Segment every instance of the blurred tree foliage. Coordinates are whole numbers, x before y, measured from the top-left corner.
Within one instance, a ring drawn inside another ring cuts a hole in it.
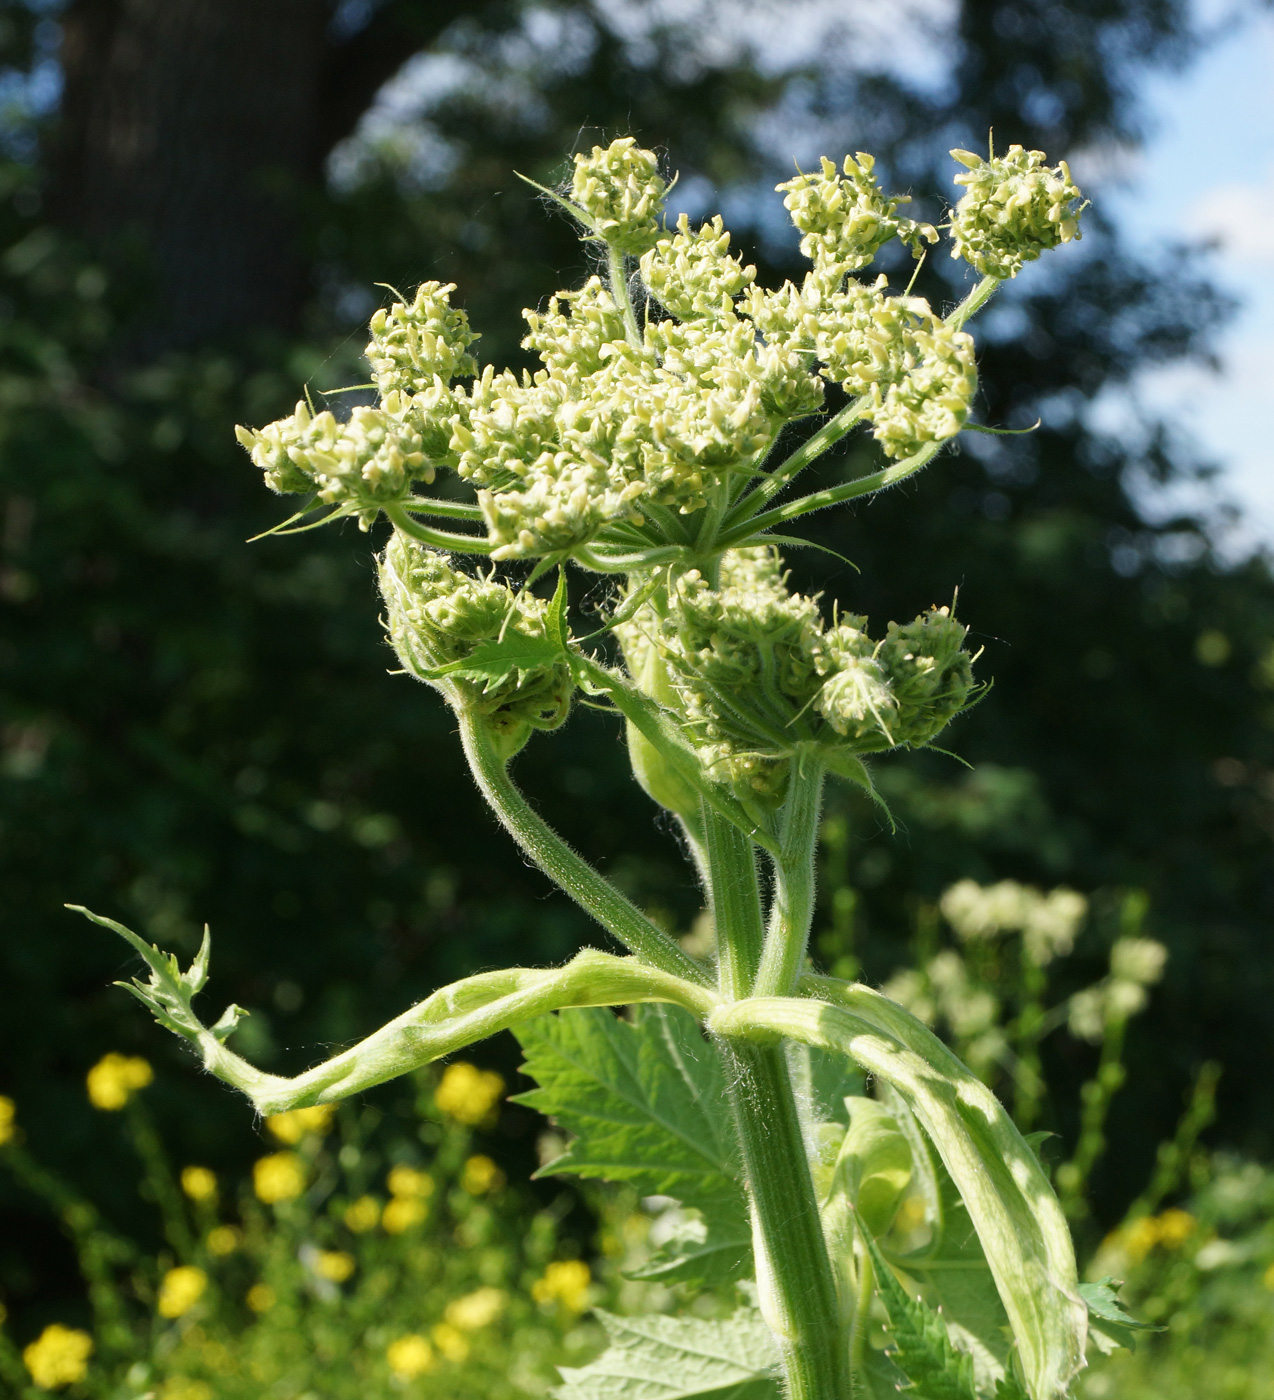
[[[385,283],[455,280],[489,361],[520,363],[520,310],[584,273],[572,234],[512,173],[554,181],[569,149],[626,130],[665,150],[692,216],[722,211],[766,278],[797,268],[773,182],[823,152],[869,149],[932,218],[952,191],[946,147],[1021,142],[1057,157],[1138,139],[1137,78],[1147,65],[1180,62],[1193,39],[1180,0],[953,0],[948,24],[902,6],[893,22],[905,38],[933,22],[941,70],[919,79],[856,31],[857,6],[789,61],[782,42],[804,7],[712,0],[677,7],[608,0],[439,6],[427,0],[77,0],[71,7],[7,0],[0,7],[7,162],[0,177],[0,872],[1,1084],[43,1150],[121,1213],[128,1171],[82,1113],[81,1071],[107,1049],[174,1053],[109,981],[127,965],[114,945],[60,906],[84,901],[182,952],[212,923],[214,995],[252,1008],[241,1044],[272,1067],[298,1067],[452,977],[491,964],[559,959],[593,936],[585,919],[520,863],[477,800],[441,705],[397,676],[379,636],[369,540],[350,529],[245,543],[283,516],[233,442],[229,426],[286,412],[303,380],[315,391],[360,381],[361,326]],[[857,958],[875,981],[897,962],[919,901],[961,876],[1065,882],[1086,891],[1148,890],[1151,931],[1171,947],[1168,981],[1143,1025],[1105,1189],[1112,1212],[1135,1191],[1199,1058],[1226,1062],[1221,1131],[1232,1144],[1268,1149],[1274,1090],[1257,1068],[1268,1050],[1270,837],[1274,824],[1274,589],[1265,560],[1223,564],[1201,519],[1143,515],[1136,504],[1197,469],[1166,427],[1115,440],[1092,428],[1087,406],[1150,365],[1204,352],[1224,309],[1186,248],[1138,262],[1096,208],[1080,244],[1050,270],[1030,268],[981,322],[984,422],[1041,429],[1030,437],[974,439],[902,492],[823,519],[821,540],[862,572],[810,551],[793,562],[800,578],[885,621],[953,596],[982,635],[995,688],[954,737],[972,772],[933,754],[878,765],[901,832],[840,793],[855,907],[828,910],[820,957]],[[518,761],[545,813],[644,902],[687,928],[697,900],[671,837],[629,778],[615,729],[587,712]],[[190,1079],[162,1114],[190,1157],[230,1167],[253,1149],[242,1104]],[[61,1284],[29,1262],[53,1237],[24,1202],[8,1199],[0,1234],[0,1287],[15,1302]],[[938,304],[958,296],[956,265],[932,258],[918,288]],[[1057,1063],[1058,1083],[1074,1084],[1091,1066]],[[853,447],[827,473],[864,470]],[[1099,919],[1090,958],[1105,959]]]

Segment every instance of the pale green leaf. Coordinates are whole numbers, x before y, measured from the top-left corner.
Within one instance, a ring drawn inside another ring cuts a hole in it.
[[[779,1400],[778,1357],[771,1337],[757,1310],[744,1309],[725,1319],[711,1320],[650,1315],[626,1319],[598,1311],[610,1345],[598,1359],[584,1368],[561,1368],[565,1384],[555,1392],[558,1400]]]
[[[433,680],[453,676],[471,680],[499,681],[528,672],[548,669],[566,658],[558,638],[530,636],[510,629],[503,639],[489,639],[479,643],[468,657],[428,671],[424,678]]]

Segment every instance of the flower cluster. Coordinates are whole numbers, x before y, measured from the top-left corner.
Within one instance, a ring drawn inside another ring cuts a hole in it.
[[[985,887],[972,880],[963,880],[950,887],[941,898],[941,911],[963,943],[989,941],[1006,932],[1021,932],[1025,955],[1033,966],[1044,967],[1056,957],[1068,955],[1088,910],[1086,899],[1077,892],[1061,886],[1045,894],[1035,888],[1007,880]]]
[[[921,242],[936,243],[938,235],[934,227],[896,216],[898,205],[909,202],[909,196],[885,197],[874,174],[875,159],[871,155],[861,152],[844,158],[841,176],[832,161],[822,156],[820,174],[801,174],[775,188],[786,193],[784,204],[802,235],[801,248],[830,289],[838,285],[846,274],[869,264],[883,245],[897,236],[918,254]]]
[[[409,397],[449,383],[455,378],[473,376],[477,365],[467,349],[478,336],[471,330],[466,313],[450,305],[450,295],[456,284],[421,283],[410,306],[401,300],[376,311],[370,323],[370,340],[365,353],[381,395],[397,392]]]
[[[117,1111],[122,1109],[136,1092],[148,1086],[153,1081],[153,1069],[145,1059],[109,1052],[88,1071],[86,1081],[88,1096],[94,1107],[106,1111]]]
[[[623,254],[641,254],[658,238],[664,196],[668,187],[659,173],[656,154],[638,147],[635,138],[623,137],[606,147],[594,146],[590,154],[575,156],[570,198],[595,234]]]
[[[449,700],[484,715],[492,727],[516,751],[534,729],[550,730],[565,722],[575,686],[565,662],[532,660],[474,679],[458,675],[441,678],[435,674],[441,667],[474,659],[482,643],[517,637],[544,639],[548,604],[525,590],[517,592],[492,577],[475,577],[454,569],[446,556],[394,535],[380,561],[380,586],[387,605],[389,634],[401,661],[410,672],[438,686]]]
[[[23,1360],[35,1384],[43,1389],[51,1390],[76,1383],[84,1379],[88,1370],[88,1359],[95,1347],[88,1333],[54,1323],[45,1327],[38,1338],[23,1349]]]
[[[438,1109],[458,1122],[468,1126],[477,1126],[491,1118],[505,1093],[506,1086],[502,1077],[496,1072],[483,1070],[468,1062],[458,1060],[446,1068],[435,1092],[435,1103]]]
[[[791,592],[777,551],[760,547],[729,552],[722,560],[717,588],[695,570],[686,572],[669,589],[669,606],[662,614],[649,606],[617,628],[631,672],[654,692],[654,667],[661,662],[709,770],[751,795],[778,797],[784,792],[791,759],[804,747],[814,747],[831,766],[853,755],[928,743],[967,702],[973,686],[971,657],[962,649],[967,630],[941,607],[904,626],[893,623],[880,643],[869,639],[865,618],[846,616],[827,629],[815,599]]]
[[[986,160],[969,151],[955,149],[950,154],[968,169],[954,180],[968,190],[955,209],[950,225],[954,243],[951,256],[964,259],[982,275],[1005,279],[1015,277],[1025,262],[1038,258],[1041,252],[1081,237],[1077,223],[1085,205],[1075,206],[1082,197],[1064,161],[1054,168],[1046,167],[1044,153],[1012,145],[1005,156]]]
[[[264,471],[267,484],[280,493],[316,493],[319,500],[358,517],[361,527],[367,529],[384,507],[406,499],[413,481],[432,482],[435,468],[425,455],[422,433],[411,422],[386,410],[399,404],[394,400],[384,408],[356,406],[347,421],[340,421],[328,410],[314,414],[305,402],[298,402],[293,414],[260,430],[235,429],[240,443],[250,451],[253,462]]]

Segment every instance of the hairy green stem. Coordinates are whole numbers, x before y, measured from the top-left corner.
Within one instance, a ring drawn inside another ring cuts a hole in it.
[[[701,820],[705,841],[709,880],[708,893],[717,935],[719,991],[729,1000],[750,996],[762,954],[764,932],[754,846],[747,836],[706,801],[701,801]]]
[[[774,863],[774,891],[763,952],[753,991],[755,996],[791,996],[804,964],[816,898],[815,851],[822,800],[824,772],[821,763],[807,757],[804,772],[794,772],[783,814],[780,854]]]
[[[743,1171],[749,1196],[760,1308],[778,1346],[783,1361],[786,1400],[847,1400],[851,1392],[836,1284],[825,1241],[783,1046],[764,1046],[721,1043],[739,1135]]]
[[[629,292],[624,256],[614,245],[607,243],[608,267],[610,287],[613,299],[621,311],[624,321],[626,337],[633,348],[639,350],[643,349],[643,343]]]
[[[989,275],[982,278],[976,286],[945,319],[946,324],[954,329],[961,329],[986,303],[1002,283],[1002,279]]]
[[[437,549],[453,552],[489,555],[494,547],[490,541],[479,536],[459,534],[454,532],[437,530],[414,520],[403,505],[385,505],[384,513],[391,523],[406,536]]]
[[[719,1041],[739,1136],[743,1173],[749,1198],[760,1307],[782,1356],[787,1400],[845,1400],[850,1394],[837,1291],[810,1172],[797,1107],[782,1046]],[[706,803],[702,804],[708,871],[708,894],[717,927],[719,988],[727,1001],[745,995],[755,981],[763,946],[763,924],[755,848],[745,835]]]
[[[704,970],[667,935],[573,849],[535,812],[508,774],[506,762],[498,755],[481,717],[458,710],[462,742],[468,763],[483,796],[524,853],[547,875],[627,948],[654,968],[701,985],[708,981]]]

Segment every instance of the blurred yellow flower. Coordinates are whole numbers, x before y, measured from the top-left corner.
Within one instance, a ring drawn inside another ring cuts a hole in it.
[[[272,1204],[293,1200],[305,1190],[305,1171],[301,1159],[293,1152],[278,1152],[258,1160],[253,1166],[253,1182],[255,1194],[263,1203]]]
[[[531,1291],[535,1301],[541,1303],[559,1302],[572,1312],[582,1312],[587,1305],[587,1298],[591,1277],[589,1267],[581,1260],[568,1260],[550,1263],[546,1268],[544,1275],[533,1283]]]
[[[1159,1242],[1167,1249],[1179,1248],[1194,1231],[1197,1223],[1194,1217],[1186,1211],[1176,1208],[1163,1211],[1158,1218]]]
[[[435,1364],[433,1349],[425,1338],[417,1334],[408,1334],[391,1343],[387,1349],[386,1355],[389,1366],[394,1375],[403,1380],[411,1380],[431,1370]]]
[[[460,1184],[465,1191],[474,1195],[480,1195],[501,1189],[505,1181],[504,1174],[488,1156],[476,1155],[466,1159],[461,1173]]]
[[[342,1283],[352,1275],[356,1266],[354,1256],[342,1251],[320,1251],[314,1261],[315,1272],[321,1277],[335,1283]]]
[[[269,1286],[263,1283],[257,1283],[250,1288],[246,1295],[246,1301],[248,1305],[254,1312],[263,1313],[273,1307],[276,1301],[275,1291]]]
[[[214,1172],[207,1168],[198,1166],[188,1166],[182,1170],[180,1180],[183,1191],[192,1200],[200,1202],[209,1201],[215,1198],[217,1193],[217,1180]]]
[[[458,1329],[444,1321],[431,1328],[431,1339],[446,1360],[460,1364],[467,1359],[470,1349],[468,1341]]]
[[[0,1145],[7,1143],[14,1137],[15,1105],[13,1101],[5,1096],[0,1096]]]
[[[492,1114],[505,1091],[505,1084],[501,1076],[495,1072],[482,1070],[468,1062],[458,1061],[447,1067],[435,1092],[435,1103],[439,1110],[465,1125],[474,1126],[481,1124]]]
[[[166,1382],[160,1392],[161,1400],[213,1400],[214,1392],[206,1382],[186,1377],[176,1377]]]
[[[346,1227],[355,1233],[364,1233],[373,1229],[379,1224],[381,1215],[381,1205],[377,1199],[368,1194],[355,1200],[347,1206],[343,1217]]]
[[[86,1077],[87,1092],[92,1105],[100,1110],[115,1111],[123,1108],[133,1093],[149,1085],[153,1079],[153,1071],[146,1059],[125,1056],[111,1051],[89,1070]]]
[[[208,1280],[203,1270],[193,1266],[179,1266],[167,1271],[162,1280],[157,1302],[157,1309],[161,1316],[172,1319],[178,1318],[189,1312],[205,1291]]]
[[[242,1238],[241,1232],[235,1227],[226,1225],[219,1225],[210,1230],[206,1238],[206,1244],[209,1252],[215,1256],[225,1256],[234,1252],[240,1245]]]
[[[1263,1283],[1266,1289],[1274,1291],[1274,1262],[1265,1271],[1263,1275]]]
[[[280,1141],[289,1145],[296,1145],[308,1134],[320,1135],[328,1131],[335,1114],[335,1105],[325,1104],[292,1110],[267,1117],[265,1121],[268,1129]]]
[[[87,1375],[87,1361],[93,1350],[93,1339],[85,1332],[64,1327],[59,1324],[51,1324],[45,1328],[38,1338],[23,1350],[23,1360],[36,1385],[46,1389],[53,1389],[80,1381]]]
[[[1158,1220],[1154,1217],[1142,1217],[1131,1222],[1116,1233],[1116,1243],[1123,1248],[1134,1262],[1140,1262],[1159,1241],[1160,1236]]]
[[[445,1310],[445,1322],[463,1332],[476,1331],[489,1325],[498,1318],[506,1306],[507,1298],[503,1290],[493,1287],[482,1287],[474,1292],[452,1301]]]
[[[385,1207],[381,1219],[382,1229],[391,1234],[400,1234],[427,1219],[428,1209],[425,1203],[418,1198],[395,1196]]]
[[[411,1198],[429,1198],[436,1188],[433,1178],[427,1173],[407,1166],[399,1165],[391,1169],[387,1178],[387,1186],[393,1196]]]

